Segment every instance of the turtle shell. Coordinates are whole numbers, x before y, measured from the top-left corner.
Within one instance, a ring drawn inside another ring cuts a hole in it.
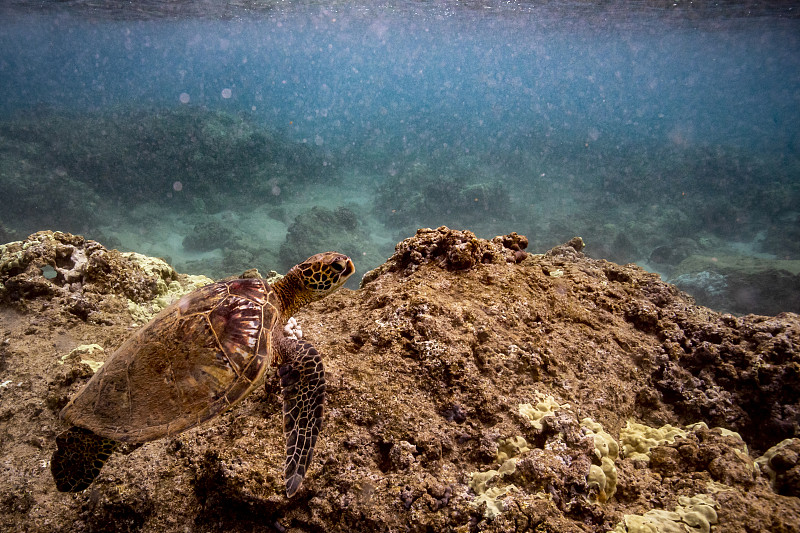
[[[148,324],[127,340],[104,364],[82,390],[61,412],[61,417],[74,425],[88,429],[100,436],[124,442],[139,443],[177,434],[220,414],[240,401],[262,382],[266,371],[274,362],[272,333],[281,316],[279,299],[268,283],[258,279],[239,279],[205,286],[185,296],[162,311]]]

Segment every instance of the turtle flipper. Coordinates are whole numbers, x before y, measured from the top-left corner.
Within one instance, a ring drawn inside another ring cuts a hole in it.
[[[99,474],[105,462],[120,444],[115,441],[107,438],[101,437],[86,429],[78,427],[72,427],[56,437],[57,449],[54,453],[51,460],[51,472],[56,484],[57,489],[62,492],[76,492],[86,489]]]
[[[281,351],[285,355],[284,362],[278,369],[283,396],[283,412],[286,447],[285,480],[287,496],[292,497],[300,487],[312,458],[314,447],[321,427],[325,394],[325,383],[324,370],[320,355],[312,345],[306,342],[286,339]]]

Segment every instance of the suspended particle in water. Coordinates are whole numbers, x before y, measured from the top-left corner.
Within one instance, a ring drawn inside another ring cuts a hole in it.
[[[227,99],[231,98],[232,94],[232,92],[230,88],[224,88],[221,93],[222,98]]]
[[[174,191],[178,192],[182,191],[183,188],[183,184],[179,181],[175,181],[174,183],[173,181],[172,187]]]
[[[275,196],[279,196],[281,193],[281,188],[277,185],[273,185],[271,189],[271,193]]]
[[[184,92],[179,95],[179,100],[182,104],[186,104],[189,103],[190,99],[190,95],[188,93]]]

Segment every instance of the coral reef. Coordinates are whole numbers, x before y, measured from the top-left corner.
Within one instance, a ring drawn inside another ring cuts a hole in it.
[[[0,184],[6,199],[4,215],[6,223],[30,220],[29,226],[47,227],[51,224],[74,231],[93,226],[104,209],[115,209],[118,203],[129,206],[147,202],[212,213],[228,205],[275,203],[283,196],[294,192],[311,178],[332,181],[338,179],[333,158],[309,145],[286,140],[247,117],[190,106],[167,110],[115,109],[111,111],[80,114],[43,109],[18,115],[0,122],[0,137],[3,147],[0,151]]]
[[[107,249],[97,242],[64,232],[40,231],[23,240],[0,245],[0,302],[25,307],[28,302],[45,299],[51,304],[58,302],[71,314],[83,320],[101,320],[102,313],[106,298],[110,295],[123,297],[132,305],[156,302],[164,303],[164,296],[173,297],[211,280],[178,274],[164,261],[134,253],[125,253]]]
[[[346,207],[342,207],[332,210],[322,207],[316,206],[297,216],[289,227],[285,241],[280,248],[279,257],[284,270],[290,268],[316,251],[323,250],[338,250],[354,258],[361,259],[370,264],[379,264],[381,259],[376,252],[377,247],[371,243],[369,233],[354,211]]]
[[[758,312],[764,314],[774,314],[784,311],[800,312],[800,260],[765,259],[741,255],[701,255],[695,254],[687,257],[676,266],[671,282],[690,293],[702,304],[719,310],[736,313]]]
[[[796,498],[800,427],[799,369],[800,317],[794,314],[736,317],[711,311],[644,269],[585,257],[579,237],[541,254],[522,254],[528,241],[515,233],[489,240],[443,227],[423,230],[399,244],[392,258],[365,278],[361,290],[342,290],[294,317],[325,358],[328,390],[324,427],[303,490],[286,500],[279,468],[284,458],[280,394],[276,380],[213,423],[112,458],[92,487],[74,496],[56,492],[46,464],[61,426],[56,413],[93,373],[84,361],[110,355],[134,329],[126,293],[150,276],[138,260],[95,262],[93,277],[76,277],[56,256],[56,248],[72,246],[68,257],[95,257],[103,247],[67,234],[48,233],[3,247],[0,316],[0,466],[0,519],[10,528],[28,531],[180,531],[477,532],[800,531],[800,499]],[[102,319],[82,320],[71,313],[66,278],[85,293],[95,288]],[[146,306],[159,292],[133,291]],[[172,274],[154,275],[169,287]],[[103,352],[79,348],[91,344],[102,346]],[[28,284],[48,290],[22,290]]]
[[[468,226],[490,219],[502,219],[508,215],[511,202],[511,196],[507,186],[502,182],[476,171],[470,167],[455,163],[443,166],[415,162],[407,168],[388,177],[378,188],[374,211],[379,218],[391,227],[406,228],[411,225],[424,225],[435,221],[444,222],[452,226]]]
[[[218,221],[213,220],[200,223],[194,226],[193,232],[185,236],[182,243],[185,249],[195,251],[210,251],[219,248],[231,248],[235,246],[234,236],[234,232]]]

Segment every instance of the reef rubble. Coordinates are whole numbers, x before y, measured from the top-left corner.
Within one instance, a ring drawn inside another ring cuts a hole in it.
[[[86,531],[497,532],[800,532],[800,315],[736,316],[712,311],[645,269],[586,257],[580,237],[540,254],[527,251],[528,239],[515,233],[484,241],[470,232],[443,228],[422,230],[397,245],[394,256],[364,277],[358,290],[343,289],[297,314],[296,319],[325,358],[328,388],[324,427],[309,474],[299,494],[287,500],[282,489],[283,443],[279,386],[275,380],[212,423],[111,458],[94,485],[79,494],[57,493],[47,465],[62,427],[57,413],[91,376],[95,365],[168,300],[209,280],[178,274],[164,261],[107,249],[102,244],[65,233],[45,231],[0,247],[0,516],[3,529],[35,532]]]

